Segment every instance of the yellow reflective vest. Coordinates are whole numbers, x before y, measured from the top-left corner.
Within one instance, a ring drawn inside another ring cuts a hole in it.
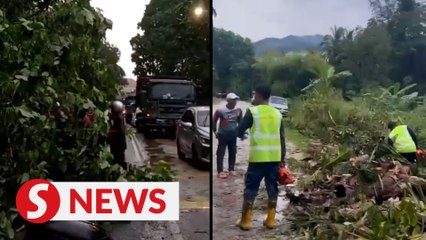
[[[389,135],[389,139],[391,139],[393,143],[393,147],[394,147],[396,152],[401,153],[411,153],[416,152],[416,148],[417,148],[410,134],[406,125],[399,125],[393,129]]]
[[[249,110],[251,112],[253,119],[253,123],[250,129],[250,147],[249,162],[281,162],[281,146],[280,131],[282,119],[282,114],[278,110],[271,106],[267,105],[257,105],[259,106],[250,107]]]

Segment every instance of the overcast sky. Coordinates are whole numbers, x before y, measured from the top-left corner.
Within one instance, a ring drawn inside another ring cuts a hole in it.
[[[272,37],[281,38],[290,35],[300,35],[327,34],[331,32],[331,28],[335,25],[352,29],[358,26],[366,26],[368,20],[372,15],[369,6],[368,0],[261,0],[213,0],[213,5],[218,15],[213,19],[215,27],[223,28],[235,32],[244,37],[249,37],[253,42],[268,37]]]
[[[127,76],[130,77],[135,78],[133,71],[135,67],[134,63],[131,60],[132,49],[130,43],[130,39],[138,33],[137,25],[142,18],[146,6],[151,0],[91,0],[92,6],[99,8],[103,11],[104,16],[113,21],[113,29],[107,32],[107,40],[120,49],[121,53],[119,64],[124,70]]]

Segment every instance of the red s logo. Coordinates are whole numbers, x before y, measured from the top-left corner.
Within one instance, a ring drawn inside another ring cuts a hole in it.
[[[44,223],[50,221],[57,213],[59,209],[60,205],[60,196],[58,191],[55,186],[51,183],[45,180],[41,179],[34,179],[29,181],[22,185],[17,194],[16,199],[16,206],[19,213],[24,219],[30,222],[35,223]]]

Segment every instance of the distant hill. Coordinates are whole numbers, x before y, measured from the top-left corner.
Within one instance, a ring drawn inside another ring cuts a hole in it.
[[[255,49],[255,54],[258,56],[263,56],[268,52],[266,51],[271,51],[279,53],[288,52],[298,52],[310,50],[316,50],[320,48],[320,45],[323,41],[324,35],[316,35],[298,36],[290,35],[281,39],[275,38],[266,38],[254,43]]]

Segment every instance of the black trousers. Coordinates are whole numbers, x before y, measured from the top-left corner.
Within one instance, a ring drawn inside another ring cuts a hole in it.
[[[416,152],[412,152],[414,153],[400,153],[401,157],[402,156],[408,161],[412,163],[416,162],[417,161],[417,157]]]
[[[113,159],[114,163],[114,164],[118,164],[125,170],[127,170],[127,164],[125,160],[125,153],[124,151],[122,152],[112,152],[112,153],[114,160]]]
[[[223,170],[223,165],[224,157],[226,150],[227,148],[228,150],[228,170],[230,171],[234,171],[235,161],[236,163],[237,141],[237,136],[232,135],[228,135],[220,134],[218,136],[217,159],[217,169],[218,173],[222,172]]]

